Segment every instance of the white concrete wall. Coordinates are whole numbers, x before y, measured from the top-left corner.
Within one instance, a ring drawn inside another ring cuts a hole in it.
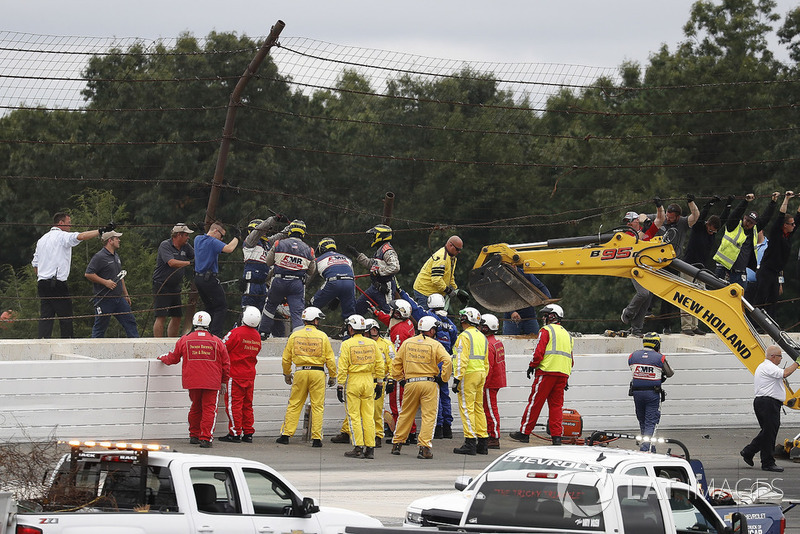
[[[173,347],[175,339],[103,340],[16,340],[0,342],[0,440],[59,438],[151,439],[187,436],[186,418],[189,402],[187,393],[181,388],[180,365],[166,366],[154,359]],[[666,335],[663,348],[677,374],[666,383],[667,401],[663,406],[662,428],[757,427],[752,411],[752,375],[714,336],[692,337]],[[632,399],[626,395],[630,378],[626,355],[640,346],[641,340],[587,336],[576,339],[575,366],[564,406],[575,409],[583,416],[584,430],[636,430]],[[254,404],[257,435],[278,436],[289,391],[281,376],[280,359],[285,340],[267,340],[259,357]],[[531,388],[525,373],[536,340],[532,339],[502,338],[506,345],[509,387],[499,393],[503,432],[516,430]],[[337,432],[345,413],[335,397],[335,388],[328,388],[324,429],[329,436]],[[220,409],[216,436],[226,433],[226,417]],[[797,411],[788,410],[784,425],[797,424]],[[454,428],[462,426],[456,412]],[[546,422],[546,412],[539,419]]]

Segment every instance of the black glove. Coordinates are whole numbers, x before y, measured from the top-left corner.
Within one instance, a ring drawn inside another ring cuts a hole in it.
[[[291,221],[285,215],[279,214],[275,214],[274,217],[276,222],[279,223],[288,223]]]
[[[653,203],[655,204],[656,208],[662,207],[663,206],[663,202],[661,198],[660,197],[657,197],[653,198]]]
[[[711,197],[706,204],[709,206],[713,206],[713,205],[721,200],[721,198],[717,195],[715,195]]]
[[[341,404],[345,402],[344,395],[343,387],[338,385],[337,390],[337,398]]]
[[[695,195],[690,193],[686,195],[686,198],[687,202],[694,202],[695,200]]]
[[[346,250],[354,257],[357,257],[360,253],[358,249],[357,249],[353,246],[349,244],[345,246]]]
[[[399,381],[399,385],[402,389],[405,386],[406,382],[406,380],[404,379]]]
[[[235,225],[231,225],[233,226],[229,226],[228,230],[231,234],[231,235],[239,240],[241,240],[241,231],[239,227]]]
[[[389,379],[386,381],[385,388],[385,393],[389,394],[393,392],[395,388],[395,382],[393,379]]]
[[[726,200],[728,205],[731,205],[735,199],[735,195],[729,195]]]
[[[444,291],[445,295],[449,295],[453,290],[453,288],[449,286],[447,287],[446,287]]]
[[[528,379],[531,379],[533,375],[535,372],[535,367],[531,366],[529,366],[526,373]]]
[[[382,392],[382,384],[376,383],[375,388],[375,395],[374,400],[379,400],[381,396]]]
[[[446,385],[448,383],[442,379],[440,375],[436,375],[434,378],[435,383],[439,385],[440,386]]]
[[[115,223],[111,222],[106,225],[106,226],[99,229],[99,234],[101,237],[103,233],[113,231],[116,227]]]
[[[459,390],[460,380],[456,379],[454,379],[454,382],[452,388],[453,393],[454,393],[458,394]]]

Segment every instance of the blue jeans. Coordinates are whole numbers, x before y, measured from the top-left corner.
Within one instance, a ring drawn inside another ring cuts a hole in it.
[[[135,319],[131,312],[131,308],[126,299],[121,297],[97,299],[95,306],[96,315],[91,335],[92,338],[103,338],[110,322],[111,317],[115,317],[122,326],[128,338],[138,338],[139,336]]]

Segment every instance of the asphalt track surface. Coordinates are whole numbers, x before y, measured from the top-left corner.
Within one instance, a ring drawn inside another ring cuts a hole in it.
[[[204,449],[188,444],[188,440],[162,440],[177,451],[241,457],[258,461],[269,465],[281,473],[306,496],[314,497],[318,504],[356,510],[378,518],[387,526],[401,525],[408,504],[417,498],[454,491],[453,482],[458,475],[477,475],[488,463],[504,452],[522,445],[503,435],[500,450],[489,450],[489,455],[466,456],[454,454],[451,450],[464,442],[459,434],[452,439],[433,440],[434,459],[428,460],[417,459],[418,446],[404,445],[400,456],[391,456],[390,445],[375,449],[375,460],[349,459],[343,453],[352,449],[350,445],[330,443],[330,435],[323,438],[323,448],[312,448],[310,443],[297,436],[291,438],[288,445],[275,444],[277,434],[269,436],[255,436],[253,444],[214,442],[212,448]],[[800,503],[800,464],[778,458],[778,465],[785,468],[784,473],[770,473],[761,470],[757,458],[755,467],[746,466],[738,452],[757,434],[757,429],[742,428],[675,429],[662,436],[680,440],[688,449],[692,458],[703,460],[707,479],[715,486],[734,489],[748,489],[757,481],[770,483],[774,489],[783,492],[784,509],[792,499]],[[800,534],[800,506],[786,513],[788,534]],[[778,439],[793,438],[799,429],[782,428]],[[608,446],[634,449],[634,442],[621,440]],[[531,445],[548,445],[549,441],[540,440],[531,436]],[[672,454],[682,454],[680,448],[672,446]]]

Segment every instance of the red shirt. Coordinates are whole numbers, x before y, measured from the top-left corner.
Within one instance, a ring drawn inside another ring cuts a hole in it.
[[[487,335],[488,347],[488,356],[489,368],[485,383],[485,388],[499,389],[507,386],[506,375],[505,352],[503,343],[493,335]]]
[[[227,350],[222,340],[205,330],[200,329],[187,334],[179,339],[174,350],[158,358],[165,364],[172,365],[182,360],[182,388],[187,389],[202,389],[219,390],[223,382],[227,381],[230,373],[230,362]]]
[[[262,346],[261,338],[257,329],[244,325],[231,330],[223,340],[230,358],[230,376],[237,382],[251,382],[255,381],[257,358]]]
[[[413,321],[410,319],[401,320],[393,319],[390,314],[387,313],[380,310],[375,311],[375,317],[385,325],[389,326],[389,336],[391,341],[394,345],[397,351],[405,340],[415,335],[415,329]]]

